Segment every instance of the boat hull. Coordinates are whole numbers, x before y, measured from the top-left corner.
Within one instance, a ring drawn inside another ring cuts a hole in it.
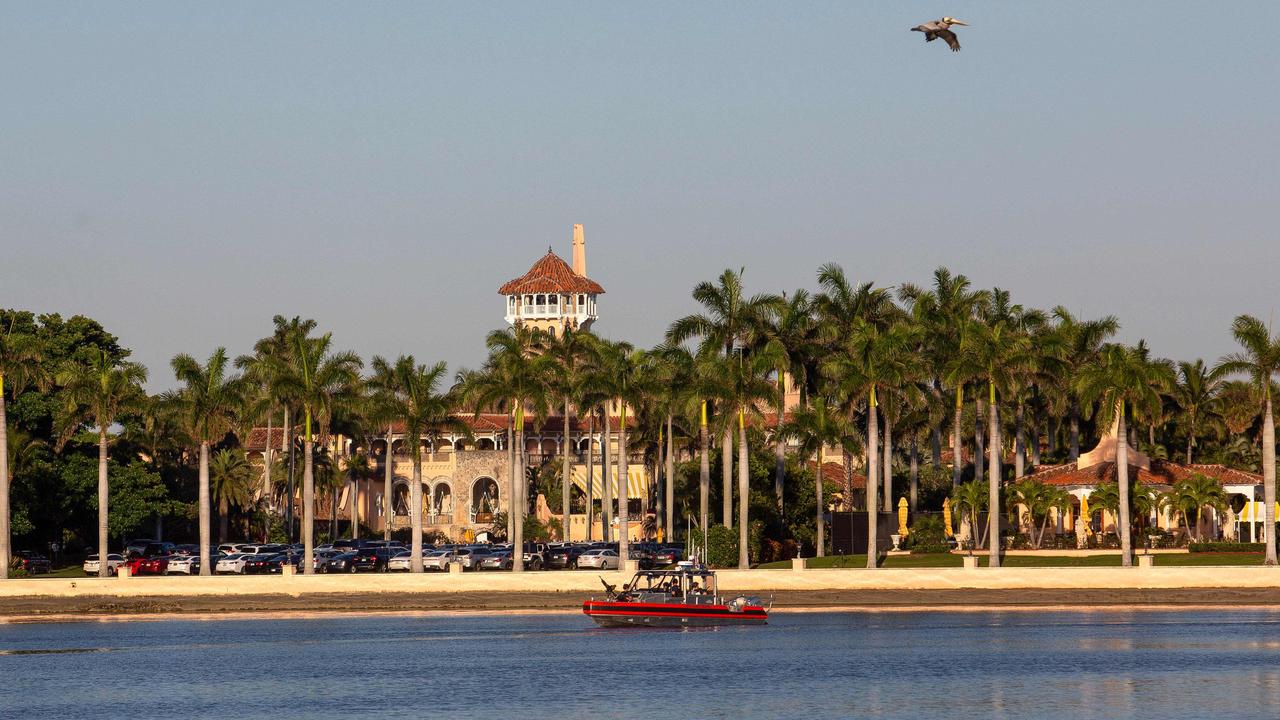
[[[730,610],[727,606],[706,604],[694,605],[675,603],[653,603],[594,601],[584,601],[583,612],[602,627],[697,627],[727,625],[764,625],[767,621],[767,610],[759,606],[747,606],[736,612]]]

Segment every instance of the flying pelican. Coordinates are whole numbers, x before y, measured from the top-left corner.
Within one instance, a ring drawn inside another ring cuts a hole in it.
[[[945,40],[953,52],[959,52],[960,46],[957,37],[949,28],[954,25],[969,26],[967,23],[948,16],[941,19],[922,24],[911,29],[925,34],[926,42],[931,42],[939,37]]]

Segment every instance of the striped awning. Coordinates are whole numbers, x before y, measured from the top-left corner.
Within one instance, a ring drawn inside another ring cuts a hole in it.
[[[646,469],[641,465],[628,465],[628,498],[638,499],[647,497],[650,485],[650,479]],[[604,497],[603,488],[603,474],[601,466],[594,466],[592,474],[592,484],[591,493],[593,498],[600,498]],[[586,479],[586,468],[582,466],[575,466],[571,472],[571,478],[574,485],[584,492],[587,492]],[[619,468],[615,465],[612,469],[611,482],[611,497],[616,498],[620,497],[618,475]]]
[[[1239,522],[1265,522],[1265,501],[1247,501],[1238,516]],[[1280,502],[1277,501],[1275,517],[1280,518]]]

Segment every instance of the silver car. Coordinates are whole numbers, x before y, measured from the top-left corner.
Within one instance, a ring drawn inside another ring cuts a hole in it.
[[[611,549],[593,549],[585,552],[576,559],[576,567],[581,569],[590,568],[603,570],[616,569],[620,568],[620,559],[617,553]]]
[[[512,556],[511,551],[500,551],[483,556],[479,563],[479,570],[507,570],[512,569]]]
[[[393,555],[387,562],[387,571],[402,571],[407,572],[411,570],[411,561],[412,553],[406,550]]]
[[[444,550],[430,552],[424,556],[423,561],[424,570],[441,571],[447,571],[449,563],[453,561],[455,557],[454,551]]]
[[[96,553],[87,557],[83,565],[83,570],[86,575],[97,575],[100,568],[99,557]],[[117,574],[118,567],[125,562],[123,556],[119,554],[112,553],[107,555],[107,561],[108,575],[113,576]]]
[[[491,554],[490,549],[485,547],[464,547],[455,551],[457,562],[461,565],[464,570],[478,570],[480,566],[480,562],[487,556]]]

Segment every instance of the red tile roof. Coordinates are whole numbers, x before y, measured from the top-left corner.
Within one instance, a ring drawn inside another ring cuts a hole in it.
[[[527,273],[502,285],[497,292],[502,295],[514,295],[530,293],[585,293],[602,294],[606,291],[597,283],[583,276],[576,274],[568,264],[553,252],[549,251],[546,255],[534,263]]]
[[[1138,481],[1148,486],[1170,486],[1195,474],[1203,475],[1214,479],[1223,484],[1257,485],[1263,481],[1261,475],[1234,469],[1218,464],[1201,464],[1185,465],[1170,461],[1152,460],[1150,470],[1130,465],[1130,477],[1136,476]],[[1026,477],[1049,485],[1064,486],[1094,486],[1116,482],[1116,464],[1111,461],[1080,469],[1073,463],[1043,468]]]
[[[837,462],[824,462],[823,467],[823,475],[826,482],[843,486],[845,479],[845,473],[843,465]],[[867,480],[866,476],[855,471],[852,474],[852,479],[851,484],[854,489],[865,489],[867,484]],[[816,468],[816,461],[809,461],[807,464],[811,470]]]

